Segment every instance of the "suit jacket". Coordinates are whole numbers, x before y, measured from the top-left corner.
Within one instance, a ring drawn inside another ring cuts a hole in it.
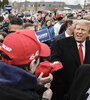
[[[52,42],[54,43],[58,40],[64,38],[65,38],[65,30],[64,32],[54,38]]]
[[[66,32],[66,24],[63,24],[60,29],[59,32],[59,34],[62,34],[65,30]]]
[[[74,38],[75,37],[67,37],[69,38],[64,38],[60,40],[57,41],[55,46],[53,55],[52,56],[52,61],[58,61],[62,62],[63,68],[59,70],[54,73],[54,79],[52,83],[51,87],[54,93],[53,92],[53,96],[52,100],[63,100],[64,96],[68,91],[68,89],[69,89],[73,79],[75,72],[80,65],[81,65],[80,60],[79,54],[76,42]],[[86,50],[84,64],[90,64],[90,41],[87,41],[86,39]]]
[[[65,30],[63,33],[55,37],[51,43],[51,50],[53,54],[53,49],[57,40],[59,40],[63,38],[65,38]]]
[[[76,72],[73,82],[70,89],[67,97],[68,97],[70,98],[64,100],[87,100],[88,95],[87,92],[90,87],[90,64],[85,64],[81,66],[80,66]]]

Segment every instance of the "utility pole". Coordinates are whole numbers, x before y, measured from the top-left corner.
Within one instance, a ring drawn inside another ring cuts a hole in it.
[[[37,12],[37,3],[36,1],[34,7],[35,5],[35,12]]]
[[[25,12],[26,10],[27,4],[27,0],[25,0]]]
[[[84,0],[84,10],[86,6],[86,0]]]

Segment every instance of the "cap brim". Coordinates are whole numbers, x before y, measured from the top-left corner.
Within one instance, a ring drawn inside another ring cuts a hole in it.
[[[40,43],[41,48],[40,53],[41,58],[42,57],[46,57],[50,56],[51,52],[50,48],[49,47],[49,46],[44,43]]]

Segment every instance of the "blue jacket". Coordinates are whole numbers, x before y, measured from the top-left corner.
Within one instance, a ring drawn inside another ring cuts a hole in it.
[[[35,93],[31,90],[34,90],[38,85],[37,77],[34,75],[30,73],[29,73],[22,69],[15,66],[6,64],[7,63],[0,62],[0,84],[3,85],[11,87],[19,90],[31,93]]]
[[[49,32],[51,40],[52,41],[55,36],[54,29],[54,27],[52,26],[48,27],[44,25],[43,24],[42,29],[46,29],[47,28]]]
[[[48,27],[44,25],[43,24],[42,29],[46,29],[47,28],[49,32],[50,36],[50,40],[43,42],[45,43],[50,47],[51,46],[51,42],[55,36],[54,30],[53,26]]]

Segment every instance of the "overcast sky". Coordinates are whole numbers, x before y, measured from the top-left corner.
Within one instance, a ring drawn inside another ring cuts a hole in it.
[[[85,0],[49,0],[49,2],[57,1],[64,2],[67,4],[79,4],[83,5]],[[25,1],[36,2],[44,1],[48,2],[48,0],[27,0]],[[8,0],[12,2],[13,1],[14,2],[15,1],[22,2],[26,0]],[[87,0],[85,1],[90,3],[90,0]]]

